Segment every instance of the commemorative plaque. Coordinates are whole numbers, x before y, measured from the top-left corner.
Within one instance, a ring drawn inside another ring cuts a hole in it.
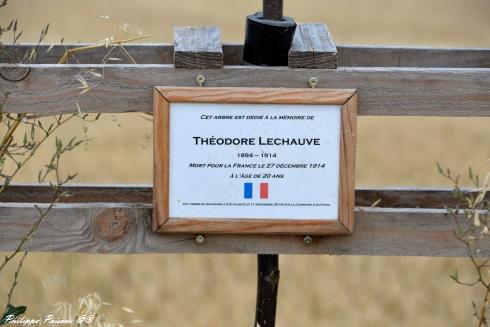
[[[154,196],[153,229],[159,232],[322,234],[346,234],[352,232],[353,224],[356,116],[357,112],[356,90],[303,89],[155,87],[154,96]]]

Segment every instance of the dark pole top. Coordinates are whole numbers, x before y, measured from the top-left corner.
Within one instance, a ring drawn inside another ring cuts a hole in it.
[[[283,0],[263,0],[263,18],[265,19],[277,21],[282,20],[283,16]]]

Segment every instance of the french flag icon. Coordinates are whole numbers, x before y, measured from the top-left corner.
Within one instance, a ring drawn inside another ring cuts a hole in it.
[[[268,199],[269,195],[269,184],[265,182],[261,182],[259,186],[259,193],[260,199]],[[253,193],[253,183],[244,183],[244,199],[252,199],[254,198]]]

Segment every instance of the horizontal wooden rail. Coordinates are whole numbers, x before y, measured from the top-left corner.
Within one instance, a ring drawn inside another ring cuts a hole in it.
[[[0,89],[10,93],[8,103],[3,107],[6,112],[30,112],[44,114],[77,113],[76,101],[80,106],[82,111],[111,113],[130,112],[150,112],[152,107],[152,87],[169,85],[176,86],[197,86],[196,75],[203,74],[206,78],[205,86],[227,87],[308,87],[308,80],[312,77],[319,79],[318,88],[346,88],[359,90],[359,115],[420,116],[490,116],[490,69],[456,68],[340,68],[336,70],[306,69],[292,69],[281,67],[227,66],[223,69],[177,69],[171,65],[65,65],[38,64],[34,65],[17,65],[19,69],[30,69],[29,77],[20,82],[10,82],[0,78]],[[90,85],[96,86],[80,96],[80,83],[77,79],[77,75],[83,75]],[[90,70],[105,75],[103,80],[87,72]],[[0,69],[11,69],[12,65],[0,64]]]
[[[421,210],[417,209],[398,209],[370,208],[357,210],[355,231],[353,235],[347,236],[313,237],[314,241],[311,245],[305,245],[302,237],[285,235],[283,236],[205,235],[206,240],[204,244],[196,244],[194,240],[197,235],[162,235],[151,232],[149,221],[151,214],[150,205],[112,204],[62,204],[58,205],[40,227],[29,246],[29,251],[43,251],[102,253],[165,253],[178,252],[201,253],[259,253],[312,254],[410,256],[466,256],[464,248],[453,236],[453,223],[446,215],[444,209]],[[38,212],[29,204],[3,204],[0,208],[0,245],[2,251],[12,251],[36,219]],[[487,241],[481,248],[481,255],[490,256],[490,245]]]
[[[454,68],[490,68],[490,49],[442,48],[424,48],[416,47],[353,45],[336,45],[339,59],[339,66],[348,67],[425,67]],[[123,46],[138,64],[174,64],[174,47],[170,44],[127,44]],[[64,45],[41,45],[37,51],[36,64],[57,64],[66,50],[90,44],[68,44]],[[224,65],[241,65],[243,60],[243,44],[223,44]],[[108,50],[104,47],[77,53],[76,57],[82,64],[100,64]],[[36,44],[24,44],[16,46],[17,57],[22,58],[25,52],[33,48]],[[115,49],[110,56],[122,59],[120,63],[128,63],[127,58],[119,49]]]
[[[61,191],[67,193],[67,196],[60,198],[59,202],[64,203],[127,203],[152,204],[153,190],[152,185],[111,185],[73,184],[61,187]],[[14,184],[7,187],[4,192],[0,192],[0,203],[50,203],[52,200],[52,193],[49,186],[40,184]]]
[[[418,208],[443,209],[447,207],[457,207],[463,205],[454,198],[450,189],[441,188],[437,189],[431,188],[380,188],[374,189],[360,188],[356,189],[356,206],[363,207],[369,207],[375,203],[377,207],[386,208]],[[61,189],[70,195],[60,199],[60,203],[121,203],[152,204],[153,190],[151,185],[104,185],[74,184]],[[9,186],[4,192],[0,192],[0,203],[49,203],[52,199],[49,186],[34,184],[15,184]],[[490,192],[486,196],[490,200]],[[469,188],[466,192],[470,193]]]
[[[33,112],[47,115],[71,112],[76,112],[78,103],[84,112],[129,112],[134,111],[151,112],[152,86],[197,86],[196,75],[203,74],[206,78],[206,86],[307,87],[309,78],[315,77],[319,79],[318,88],[358,88],[360,115],[374,115],[465,116],[490,116],[490,49],[447,49],[357,46],[338,46],[339,68],[335,70],[273,68],[249,66],[241,66],[244,46],[236,44],[223,46],[225,69],[176,69],[173,65],[173,46],[162,44],[130,45],[124,46],[139,64],[128,64],[124,61],[100,64],[107,49],[101,47],[77,54],[78,64],[57,65],[65,50],[79,45],[54,46],[48,52],[49,46],[41,46],[36,53],[36,64],[20,65],[0,64],[1,76],[15,75],[15,79],[27,75],[21,82],[12,82],[0,78],[0,89],[11,94],[4,110],[12,112]],[[76,79],[81,74],[94,88],[80,96],[80,82]],[[19,58],[34,45],[20,45],[15,50]],[[110,56],[126,58],[119,48]],[[93,75],[89,71],[105,74],[103,79]]]
[[[56,206],[40,227],[29,246],[31,251],[50,251],[104,253],[159,253],[182,252],[209,253],[261,253],[265,251],[272,253],[303,253],[349,255],[451,256],[466,256],[465,249],[453,236],[454,223],[446,214],[446,210],[441,208],[447,200],[449,206],[457,205],[452,198],[449,190],[409,189],[365,189],[357,191],[356,221],[355,234],[347,236],[313,237],[313,244],[306,245],[301,236],[205,235],[205,244],[197,244],[194,240],[197,235],[164,235],[152,233],[149,226],[151,213],[151,186],[71,186],[66,189],[72,196]],[[43,202],[38,206],[47,206],[49,191],[46,186],[17,185],[0,194],[0,251],[11,251],[39,216],[33,202]],[[481,255],[490,256],[490,243],[481,244]],[[379,207],[362,207],[380,199]],[[405,208],[389,208],[405,205]]]

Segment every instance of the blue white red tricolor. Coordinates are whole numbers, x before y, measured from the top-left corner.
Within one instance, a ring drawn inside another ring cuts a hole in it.
[[[269,185],[267,182],[263,182],[259,184],[259,195],[260,199],[268,199],[269,197]],[[254,198],[253,193],[253,183],[244,183],[243,194],[244,199],[252,199]]]

